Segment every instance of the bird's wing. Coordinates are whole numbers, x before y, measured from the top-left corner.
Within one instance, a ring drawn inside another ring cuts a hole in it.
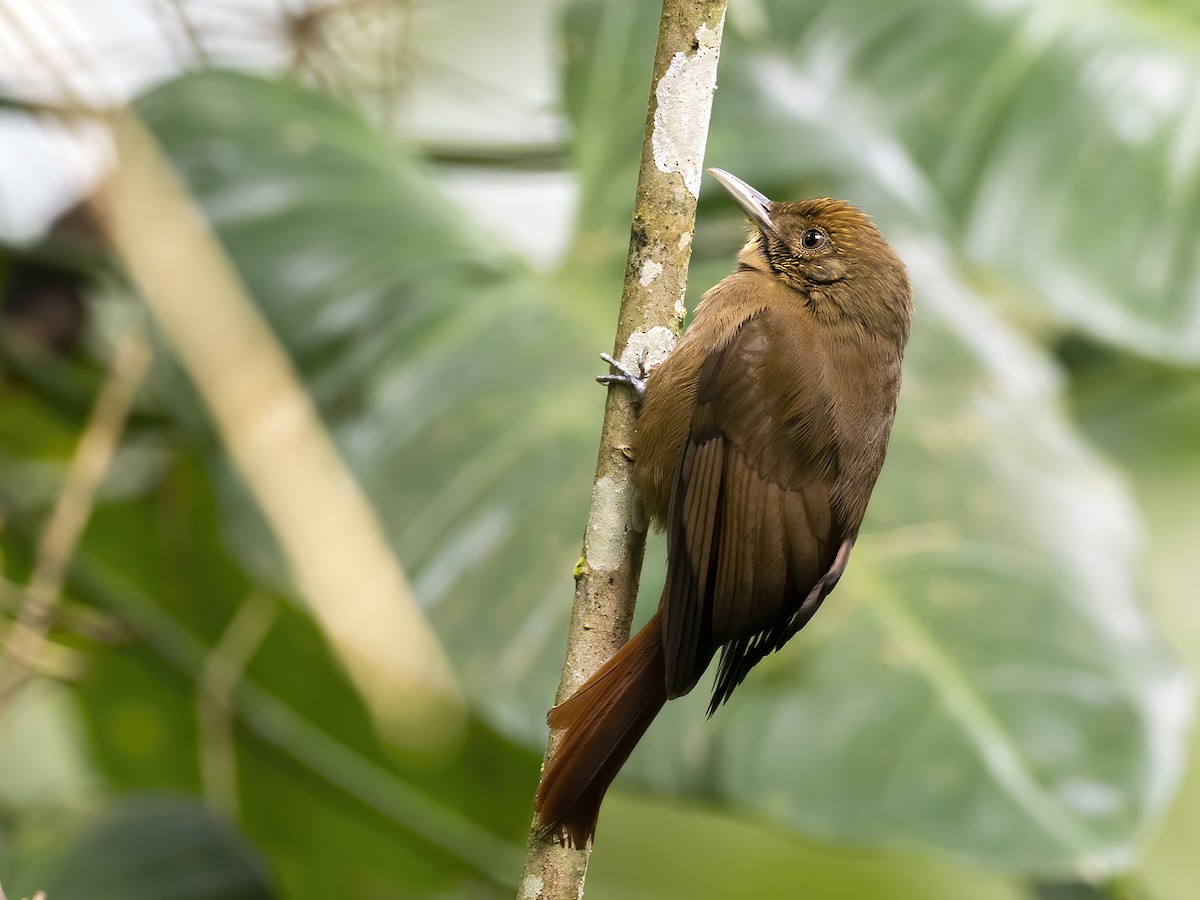
[[[668,694],[677,697],[693,688],[718,646],[725,646],[713,706],[723,701],[756,661],[782,644],[793,631],[792,620],[811,595],[804,622],[833,584],[826,578],[838,557],[842,540],[832,498],[839,468],[832,404],[824,386],[820,358],[795,318],[773,314],[768,308],[741,323],[730,340],[711,354],[700,369],[696,401],[668,509],[668,574],[661,607]]]

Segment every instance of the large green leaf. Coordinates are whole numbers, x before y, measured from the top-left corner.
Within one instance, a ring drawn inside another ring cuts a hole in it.
[[[856,178],[912,267],[921,307],[892,454],[849,577],[813,629],[751,676],[727,709],[705,724],[700,694],[669,707],[630,764],[630,776],[657,790],[707,796],[837,840],[927,844],[1007,867],[1053,869],[1098,859],[1121,865],[1136,831],[1161,805],[1178,769],[1183,700],[1178,678],[1136,604],[1136,513],[1122,489],[1060,418],[1055,373],[1041,352],[1000,321],[965,280],[950,243],[917,225],[937,216],[843,154],[839,163]],[[487,267],[469,261],[487,239],[462,227],[413,160],[390,151],[351,113],[300,89],[229,75],[183,78],[150,96],[140,108],[206,208],[245,278],[323,399],[328,420],[384,517],[417,588],[480,709],[491,721],[536,747],[557,675],[601,399],[591,381],[590,352],[607,344],[603,311],[619,294],[620,259],[596,266],[592,241],[576,241],[582,265],[545,280],[489,254]],[[576,91],[580,142],[596,142],[585,178],[620,186],[629,156],[587,118],[588,91]],[[585,208],[580,219],[609,247],[625,232],[613,201],[609,212]],[[628,8],[611,4],[590,9],[592,27],[570,33],[571,45],[606,33],[608,14],[627,30]],[[229,512],[243,530],[252,517],[231,486]],[[735,96],[745,125],[761,94]],[[580,52],[574,64],[608,67],[604,56]],[[652,12],[639,10],[631,34],[652,27]],[[597,73],[572,71],[572,84],[599,84]],[[789,170],[777,152],[768,184]],[[738,174],[760,178],[751,156]],[[736,143],[718,130],[713,145]]]
[[[1200,432],[1200,374],[1119,357],[1074,340],[1063,351],[1072,368],[1072,408],[1086,433],[1127,470],[1150,522],[1148,584],[1154,605],[1173,645],[1194,670],[1200,665],[1200,610],[1195,602],[1196,585],[1200,580],[1200,561],[1193,549],[1200,543]],[[1146,897],[1187,898],[1196,890],[1195,836],[1200,828],[1200,736],[1193,732],[1186,776],[1162,825],[1156,830],[1135,873]]]
[[[587,330],[598,308],[593,287],[538,280],[515,264],[482,266],[463,247],[488,248],[488,238],[460,226],[461,217],[431,190],[432,173],[392,150],[351,111],[318,94],[233,74],[212,73],[173,82],[146,98],[140,109],[201,200],[248,284],[309,376],[339,442],[391,530],[417,590],[492,717],[529,738],[538,731],[561,661],[561,631],[587,498],[602,392],[590,388],[592,350],[612,338]],[[225,486],[239,553],[262,564],[257,518],[232,479]],[[264,172],[271,172],[270,204],[239,203],[229,199],[256,192]],[[289,133],[314,135],[303,154],[288,154]],[[368,260],[355,235],[376,235]],[[409,234],[419,234],[420,252],[405,246]],[[297,270],[325,273],[319,278],[296,277]],[[513,635],[529,635],[527,642],[508,643]]]
[[[234,741],[226,761],[231,782],[223,788],[201,780],[200,753],[223,753],[218,735],[197,729],[197,706],[204,666],[235,612],[257,590],[222,552],[207,483],[195,462],[183,461],[173,468],[157,492],[137,504],[109,505],[99,510],[71,576],[72,596],[120,614],[137,643],[91,654],[89,671],[76,690],[90,730],[91,757],[112,786],[130,791],[206,792],[215,802],[228,803],[231,789],[244,829],[269,859],[287,897],[373,897],[380,883],[404,886],[406,896],[420,897],[467,886],[488,897],[487,883],[515,881],[537,761],[475,722],[462,742],[440,756],[395,758],[379,744],[366,713],[305,614],[283,605],[235,690],[229,715]],[[13,519],[5,546],[11,565],[27,552],[27,521]],[[14,864],[32,865],[30,849],[17,845]],[[71,868],[71,878],[87,874]]]
[[[968,259],[1010,285],[1024,312],[1152,356],[1200,360],[1200,310],[1194,236],[1200,219],[1200,168],[1195,150],[1200,101],[1192,87],[1200,76],[1196,18],[1174,9],[1134,4],[1016,2],[996,5],[955,0],[860,0],[831,4],[808,0],[770,0],[762,5],[733,6],[709,150],[730,170],[761,173],[765,188],[789,189],[803,177],[815,191],[852,187],[863,203],[888,193]]]
[[[836,4],[784,1],[731,6],[708,149],[709,160],[738,173],[753,173],[758,186],[775,196],[834,192],[853,197],[876,214],[894,208],[1011,287],[1005,296],[1026,315],[1089,333],[1138,352],[1193,361],[1200,358],[1200,320],[1193,236],[1200,221],[1200,181],[1194,135],[1200,107],[1192,86],[1200,74],[1196,18],[1171,5],[1018,2],[1000,7],[954,0],[855,0]],[[648,68],[620,64],[628,47],[646,54],[654,10],[583,0],[569,4],[567,20],[567,87],[585,203],[581,220],[590,247],[600,246],[595,218],[602,216],[612,232],[621,232],[628,205],[616,201],[632,190]]]
[[[237,834],[208,814],[196,801],[172,796],[132,796],[84,814],[60,813],[27,825],[17,836],[5,867],[5,890],[13,897],[32,896],[37,889],[58,900],[267,900],[276,896],[262,862]]]
[[[463,740],[438,757],[395,757],[381,746],[367,715],[306,614],[282,602],[231,699],[228,723],[235,743],[223,751],[219,735],[198,729],[197,710],[205,667],[242,603],[272,601],[226,554],[209,477],[175,434],[171,465],[155,468],[156,484],[132,498],[109,498],[95,512],[73,566],[52,638],[73,646],[84,664],[79,683],[53,706],[34,683],[0,721],[0,879],[13,897],[29,896],[37,886],[54,890],[51,896],[88,896],[86,885],[95,884],[96,896],[175,897],[160,882],[162,867],[182,865],[188,852],[206,863],[212,893],[193,896],[245,896],[238,886],[255,887],[236,858],[223,858],[217,838],[187,819],[176,829],[161,818],[102,820],[76,843],[77,818],[45,817],[46,807],[95,803],[97,788],[207,794],[218,804],[236,803],[242,828],[269,862],[282,895],[292,898],[377,897],[380,883],[398,887],[388,895],[422,897],[460,889],[481,897],[512,893],[536,770],[536,758],[474,720]],[[42,508],[25,502],[27,465],[0,465],[0,506],[6,515],[0,550],[5,586],[26,581]],[[0,421],[26,426],[23,441],[10,443],[16,457],[35,452],[54,473],[47,494],[56,494],[70,444],[52,417],[24,415],[40,401],[28,385],[8,383],[0,394]],[[90,636],[72,633],[87,606],[118,614],[125,627]],[[216,749],[231,780],[223,786],[201,780],[200,755]],[[135,833],[141,827],[155,833],[181,854],[177,860]],[[54,724],[82,712],[88,731]],[[93,865],[97,846],[111,858],[103,871]],[[70,748],[87,752],[83,773]],[[136,445],[144,438],[136,425],[126,439]],[[185,881],[179,890],[203,887],[200,881]],[[9,846],[8,823],[18,826]],[[39,715],[17,715],[30,705]]]
[[[239,724],[232,763],[243,826],[271,857],[287,897],[319,897],[335,891],[350,897],[370,897],[378,882],[404,885],[410,896],[423,896],[464,883],[508,879],[526,818],[525,805],[535,772],[532,757],[499,739],[475,722],[459,744],[439,757],[394,758],[378,743],[367,715],[305,614],[283,605],[237,687],[232,712]],[[126,788],[164,787],[193,791],[199,787],[198,753],[215,738],[197,732],[195,706],[203,664],[240,604],[256,590],[222,554],[215,511],[197,467],[179,465],[150,504],[100,510],[76,577],[78,593],[125,616],[140,639],[139,646],[100,656],[81,693],[90,721],[95,752],[110,778]]]

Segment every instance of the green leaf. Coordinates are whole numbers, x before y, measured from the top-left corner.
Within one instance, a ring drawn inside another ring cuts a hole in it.
[[[403,886],[406,896],[421,897],[458,889],[490,897],[497,883],[515,882],[538,760],[474,720],[463,739],[440,755],[397,758],[382,747],[368,717],[307,614],[284,604],[234,691],[225,717],[234,742],[227,753],[218,736],[197,726],[204,669],[242,602],[263,592],[227,557],[207,476],[194,458],[183,452],[151,495],[97,508],[66,585],[69,596],[119,615],[133,640],[116,647],[90,646],[86,673],[74,691],[88,727],[87,753],[108,786],[125,791],[205,792],[216,804],[236,803],[241,825],[269,861],[283,895],[299,900],[321,897],[372,898],[382,884]],[[72,804],[84,803],[98,780],[64,774],[63,751],[27,729],[25,717],[4,722],[22,730],[2,747],[6,768],[0,781],[0,818],[16,814],[18,823],[41,834],[35,815],[38,804],[20,791],[40,790],[42,809],[68,785]],[[26,579],[37,524],[28,510],[9,508],[1,548],[8,578]],[[201,777],[200,754],[217,750],[229,782],[224,788]],[[21,860],[43,857],[22,843],[15,851]],[[40,875],[34,881],[3,882],[10,892],[16,884],[47,885]],[[58,872],[57,856],[34,873]],[[29,735],[42,742],[36,751],[20,742]],[[0,483],[21,474],[0,468]],[[34,684],[24,696],[38,703]],[[65,841],[55,830],[51,845]]]
[[[567,4],[564,19],[564,91],[567,107],[574,119],[576,136],[571,149],[580,184],[580,210],[573,256],[590,264],[623,265],[632,210],[656,39],[658,12],[652,4],[587,2]]]
[[[951,0],[855,0],[836,4],[767,0],[752,17],[733,10],[713,119],[712,157],[735,172],[763,173],[763,189],[789,195],[803,176],[805,191],[849,190],[873,211],[882,192],[971,261],[1012,286],[1023,312],[1150,356],[1200,360],[1200,275],[1193,250],[1200,213],[1200,166],[1194,144],[1200,103],[1191,87],[1200,75],[1195,15],[1134,4],[982,4]]]
[[[270,858],[286,896],[300,898],[327,896],[370,897],[377,882],[404,884],[418,895],[484,880],[505,880],[516,865],[516,847],[527,822],[526,804],[536,776],[536,761],[474,722],[460,744],[438,757],[395,758],[380,745],[367,715],[307,615],[284,605],[235,689],[228,714],[235,741],[227,763],[243,827]],[[197,727],[197,710],[204,667],[237,609],[256,588],[224,556],[207,483],[193,460],[176,468],[150,503],[100,509],[71,582],[76,594],[120,614],[140,640],[137,645],[94,656],[94,668],[80,690],[96,759],[115,785],[132,790],[217,791],[201,777],[199,754],[219,739]]]
[[[1200,569],[1194,549],[1200,539],[1200,474],[1196,462],[1200,449],[1200,374],[1122,357],[1075,340],[1062,349],[1072,371],[1072,409],[1086,433],[1128,472],[1150,523],[1148,589],[1172,644],[1194,671],[1200,661],[1200,613],[1194,599]],[[1187,897],[1195,886],[1195,851],[1193,837],[1200,826],[1200,736],[1193,731],[1185,777],[1161,826],[1154,832],[1134,873],[1142,894],[1149,897]]]
[[[253,295],[266,310],[323,404],[324,417],[391,532],[416,590],[490,719],[529,739],[540,731],[561,663],[561,636],[588,493],[603,393],[592,384],[594,352],[612,339],[591,327],[601,309],[593,286],[537,278],[511,260],[477,261],[486,240],[461,226],[461,217],[429,187],[431,176],[417,161],[388,147],[359,117],[322,95],[230,73],[207,73],[177,80],[148,96],[139,107],[209,214]],[[265,538],[256,513],[216,456],[223,501],[230,512],[233,543],[243,560],[281,580],[262,550]],[[317,136],[301,155],[287,150],[292,133]],[[366,258],[358,234],[377,236]],[[495,636],[514,634],[529,635],[511,646]],[[327,274],[313,279],[297,276],[296,268]],[[419,235],[419,252],[405,245],[409,235]],[[266,194],[270,204],[236,200]]]
[[[268,900],[276,895],[260,859],[230,828],[215,821],[196,801],[166,796],[133,795],[82,815],[60,815],[27,827],[18,837],[6,868],[5,891],[12,897],[32,896],[37,889],[58,900]]]

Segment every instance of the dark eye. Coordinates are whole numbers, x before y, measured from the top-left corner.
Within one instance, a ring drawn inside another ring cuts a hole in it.
[[[827,242],[827,237],[825,233],[817,229],[809,229],[804,232],[801,240],[803,249],[808,250],[815,250],[823,246]]]

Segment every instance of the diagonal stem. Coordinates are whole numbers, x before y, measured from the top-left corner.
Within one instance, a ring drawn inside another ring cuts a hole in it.
[[[150,363],[150,348],[139,330],[129,332],[117,348],[110,370],[66,473],[62,489],[38,542],[33,573],[23,593],[20,610],[0,658],[0,711],[38,667],[38,657],[45,643],[60,597],[67,569],[92,512],[97,491],[110,467],[136,394]]]

